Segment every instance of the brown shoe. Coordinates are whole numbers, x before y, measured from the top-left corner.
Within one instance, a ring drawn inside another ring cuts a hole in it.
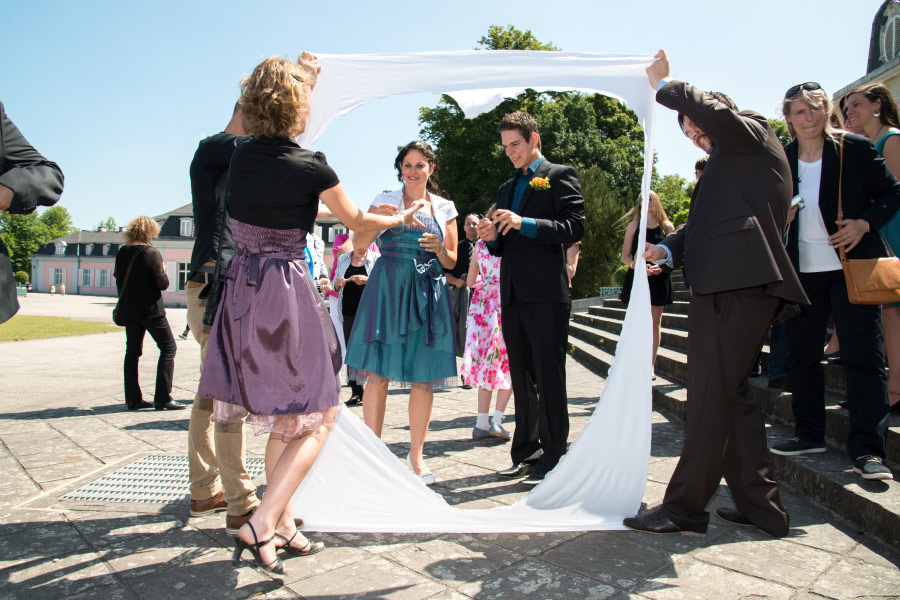
[[[190,500],[190,515],[193,517],[203,516],[224,510],[228,507],[224,499],[222,490],[216,494],[208,499],[200,500]]]
[[[255,508],[242,515],[226,515],[226,533],[233,535],[237,535],[239,530],[250,518],[255,510]],[[297,529],[302,529],[304,525],[304,522],[302,518],[295,518],[294,522]]]

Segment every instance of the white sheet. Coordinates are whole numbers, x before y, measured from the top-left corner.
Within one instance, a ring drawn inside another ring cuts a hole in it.
[[[351,411],[343,410],[318,459],[293,498],[294,511],[305,519],[308,529],[319,531],[390,532],[515,532],[621,529],[622,518],[636,514],[643,496],[649,461],[651,420],[651,328],[650,301],[643,259],[638,256],[632,297],[606,386],[588,423],[558,465],[543,482],[511,506],[485,510],[463,510],[449,506],[442,497],[423,485]],[[310,147],[334,119],[371,100],[392,95],[425,92],[448,93],[457,100],[469,118],[498,105],[504,97],[513,96],[525,89],[595,92],[619,98],[637,113],[645,132],[645,166],[642,188],[646,197],[652,168],[655,95],[644,71],[653,57],[586,53],[514,51],[463,51],[366,55],[318,55],[323,69],[312,99],[312,111],[306,133],[298,141]],[[646,229],[641,225],[639,247],[643,247]],[[642,223],[646,220],[647,202],[642,204]]]

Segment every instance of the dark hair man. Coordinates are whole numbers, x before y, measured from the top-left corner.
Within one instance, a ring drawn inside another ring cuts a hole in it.
[[[15,214],[28,214],[33,212],[38,205],[51,206],[58,201],[63,189],[63,175],[56,163],[47,160],[31,145],[7,116],[0,102],[0,212],[5,211]],[[0,238],[0,323],[7,321],[18,311],[19,306],[16,295],[16,287],[8,250],[4,242]]]
[[[567,272],[563,244],[579,242],[584,232],[584,204],[578,176],[572,167],[552,164],[542,156],[540,138],[534,118],[521,110],[503,116],[498,127],[505,151],[516,169],[514,176],[499,188],[493,220],[480,219],[477,233],[487,243],[491,253],[502,257],[500,272],[502,327],[508,351],[515,406],[516,427],[511,447],[512,467],[497,474],[503,478],[516,478],[531,474],[523,483],[528,486],[537,485],[565,453],[569,429],[565,369],[570,303]]]
[[[649,243],[643,257],[649,261],[669,260],[677,266],[688,256],[692,289],[688,352],[688,397],[690,402],[684,447],[661,506],[639,516],[624,519],[626,527],[654,533],[706,533],[709,517],[705,508],[724,475],[737,509],[718,509],[719,516],[734,523],[751,524],[778,538],[788,533],[789,516],[781,505],[776,482],[771,478],[762,413],[748,382],[748,375],[769,328],[783,304],[808,303],[782,242],[792,190],[790,172],[781,144],[763,116],[753,112],[739,112],[725,95],[705,93],[685,83],[668,79],[669,63],[662,49],[646,72],[660,104],[677,111],[685,134],[697,146],[711,155],[687,222],[655,246]]]

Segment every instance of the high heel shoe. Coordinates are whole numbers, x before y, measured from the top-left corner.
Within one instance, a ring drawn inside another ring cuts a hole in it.
[[[423,472],[420,474],[416,473],[414,468],[411,463],[409,454],[407,454],[406,461],[407,465],[414,474],[421,479],[426,486],[430,486],[436,483],[436,478],[427,466],[425,466]]]
[[[282,549],[294,556],[307,556],[318,553],[325,549],[325,544],[322,542],[314,542],[308,539],[306,544],[300,549],[291,546],[291,543],[299,532],[297,529],[294,533],[289,539],[286,537],[276,532],[274,535],[285,542],[282,546],[276,546],[277,549]]]
[[[245,524],[250,527],[255,543],[251,544],[242,540],[239,536],[235,536],[235,548],[232,560],[232,565],[237,568],[240,564],[242,554],[244,549],[249,549],[253,556],[256,566],[270,572],[278,574],[285,574],[285,569],[282,560],[276,555],[275,559],[268,563],[263,563],[261,555],[260,548],[265,545],[273,542],[274,536],[260,543],[252,525],[249,521]]]

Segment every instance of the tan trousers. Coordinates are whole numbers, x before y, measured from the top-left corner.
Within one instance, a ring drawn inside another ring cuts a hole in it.
[[[213,400],[195,395],[190,417],[188,450],[190,494],[192,500],[205,500],[215,495],[224,487],[224,498],[227,503],[227,515],[242,515],[259,505],[259,500],[256,495],[256,489],[245,467],[245,443],[243,423],[229,424],[213,423],[212,418]],[[185,291],[187,310],[187,322],[194,337],[201,346],[201,371],[206,352],[211,328],[202,323],[207,300],[198,298],[203,285],[188,281]]]

